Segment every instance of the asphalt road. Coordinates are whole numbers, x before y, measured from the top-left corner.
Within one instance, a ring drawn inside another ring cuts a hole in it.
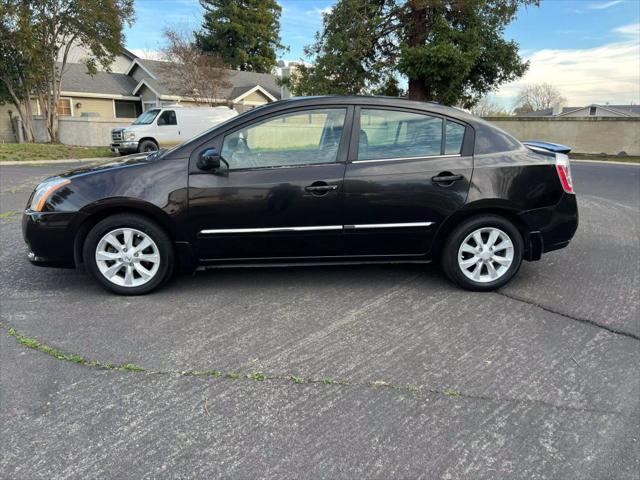
[[[64,168],[60,166],[0,166],[0,478],[30,479],[87,478],[219,478],[631,479],[640,476],[640,324],[638,308],[640,295],[640,166],[573,164],[581,218],[580,228],[570,247],[524,265],[516,279],[498,293],[467,293],[455,288],[432,266],[396,266],[223,270],[182,277],[154,295],[132,298],[116,297],[101,290],[81,271],[34,268],[26,261],[18,214],[39,179]],[[105,363],[138,365],[146,371],[101,369],[65,360],[20,344],[8,331],[12,327],[47,346]]]

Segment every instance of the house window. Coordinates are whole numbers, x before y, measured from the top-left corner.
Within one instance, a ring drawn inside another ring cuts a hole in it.
[[[138,102],[120,101],[115,100],[115,113],[117,118],[135,118],[138,116],[136,106],[140,104]]]
[[[58,116],[70,116],[72,115],[71,104],[71,99],[69,98],[60,98],[57,104],[57,112]]]
[[[596,114],[597,107],[593,106],[591,106],[589,112],[589,116],[595,116]]]

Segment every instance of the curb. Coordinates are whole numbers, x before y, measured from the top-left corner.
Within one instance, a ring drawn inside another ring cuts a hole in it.
[[[87,163],[121,158],[119,157],[99,157],[95,158],[72,159],[52,160],[48,160],[14,161],[0,161],[0,166],[32,165],[62,164],[75,163]]]
[[[570,158],[571,163],[578,162],[588,163],[607,164],[621,165],[636,166],[640,166],[640,163],[633,162],[615,161],[598,160],[580,159],[572,159]]]

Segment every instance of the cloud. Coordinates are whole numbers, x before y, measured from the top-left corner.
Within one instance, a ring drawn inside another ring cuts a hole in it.
[[[640,23],[636,23],[632,24],[626,25],[614,29],[614,32],[620,35],[625,36],[631,36],[636,38],[640,37]]]
[[[594,9],[598,10],[607,9],[614,6],[619,4],[622,3],[622,0],[614,0],[604,3],[594,3],[587,6],[588,9]]]
[[[630,102],[640,103],[640,44],[637,40],[639,25],[633,24],[616,28],[614,32],[619,36],[620,41],[605,44],[598,47],[581,49],[547,49],[531,52],[527,59],[530,61],[530,68],[523,78],[501,87],[495,95],[505,102],[515,98],[522,87],[528,84],[550,83],[558,88],[571,104],[576,106],[600,103],[626,104]]]
[[[327,6],[323,8],[314,8],[305,12],[306,15],[313,15],[322,17],[331,13],[333,9],[333,6]]]
[[[139,48],[129,49],[132,53],[141,58],[151,60],[164,60],[164,56],[162,52],[158,50],[143,49]]]

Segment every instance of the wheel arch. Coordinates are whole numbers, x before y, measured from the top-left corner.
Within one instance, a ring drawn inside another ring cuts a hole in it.
[[[147,136],[148,137],[143,137],[138,141],[138,145],[140,145],[145,141],[150,141],[154,143],[159,150],[160,146],[159,143],[155,138],[151,137]]]
[[[99,204],[90,205],[81,210],[84,214],[82,223],[76,227],[73,249],[75,266],[83,264],[83,254],[82,254],[84,242],[90,230],[100,221],[112,215],[126,213],[138,214],[151,220],[158,224],[167,234],[171,240],[174,250],[175,248],[176,233],[172,222],[168,215],[158,207],[150,203],[128,199],[115,199],[103,201]]]
[[[467,205],[462,209],[447,217],[437,230],[430,251],[430,257],[434,259],[439,257],[443,247],[450,234],[457,225],[469,218],[477,215],[492,214],[502,217],[511,222],[518,230],[522,237],[524,245],[524,257],[528,259],[532,257],[531,230],[517,213],[521,210],[511,203],[505,200],[495,199],[497,200],[482,200]]]

